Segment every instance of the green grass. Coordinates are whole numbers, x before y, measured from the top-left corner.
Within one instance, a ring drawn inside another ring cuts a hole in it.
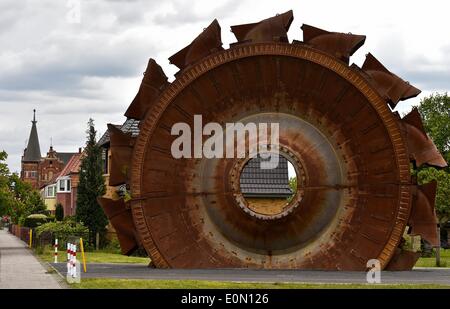
[[[119,254],[106,251],[99,250],[97,251],[85,252],[86,263],[126,263],[145,264],[149,264],[150,259],[146,257],[136,257],[132,256],[130,257]],[[39,250],[36,254],[41,260],[48,262],[54,262],[53,248],[46,247],[42,250]],[[65,251],[58,251],[58,262],[64,262],[67,256]],[[77,258],[81,263],[81,254],[79,251],[77,254]]]
[[[82,279],[80,284],[72,284],[71,287],[81,289],[370,289],[374,288],[379,289],[430,289],[435,288],[450,289],[450,285],[426,284],[326,284],[304,283],[264,283],[242,282],[224,282],[214,281],[192,280],[156,280],[134,279]]]
[[[436,267],[436,260],[434,256],[432,257],[420,257],[415,266],[416,267]],[[441,267],[450,267],[450,249],[441,249]]]

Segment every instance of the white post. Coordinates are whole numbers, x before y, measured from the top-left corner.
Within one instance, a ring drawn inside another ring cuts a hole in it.
[[[81,274],[80,273],[80,264],[77,260],[76,258],[77,244],[67,243],[68,260],[67,261],[67,272],[66,279],[68,283],[80,283]]]
[[[70,265],[70,274],[73,278],[73,250],[74,246],[75,245],[71,244],[71,249],[70,254],[71,252]]]
[[[56,237],[54,247],[54,263],[57,263],[58,261],[58,240]]]
[[[68,241],[67,244],[67,271],[68,275],[70,271],[70,253],[71,245]]]
[[[77,247],[75,243],[73,246],[73,265],[72,263],[73,270],[72,270],[73,272],[72,277],[75,278],[76,278],[77,273],[75,272],[77,271],[76,266],[76,257]]]

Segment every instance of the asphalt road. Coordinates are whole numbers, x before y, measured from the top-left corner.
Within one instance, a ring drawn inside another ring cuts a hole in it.
[[[86,273],[81,274],[81,278],[109,278],[132,279],[153,279],[176,280],[203,280],[222,281],[245,282],[295,282],[318,283],[366,283],[366,273],[362,272],[332,271],[312,271],[290,270],[261,270],[239,269],[152,269],[144,265],[128,264],[88,264]],[[431,268],[419,268],[412,271],[392,272],[381,272],[381,283],[438,284],[446,284],[450,285],[450,268],[443,269]],[[66,263],[50,264],[55,268],[65,277],[66,272]]]

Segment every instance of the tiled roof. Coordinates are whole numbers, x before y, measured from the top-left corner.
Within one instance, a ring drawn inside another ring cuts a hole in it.
[[[48,184],[52,184],[56,182],[56,180],[60,175],[62,173],[59,173],[55,174],[52,178],[48,183]]]
[[[121,130],[125,133],[131,133],[133,137],[138,136],[140,131],[139,129],[139,125],[140,121],[135,119],[131,119],[131,118],[125,121],[121,127]]]
[[[28,142],[27,148],[25,150],[24,154],[23,161],[28,162],[39,162],[41,159],[41,154],[39,140],[36,125],[37,122],[34,117],[32,122],[32,126],[29,137]]]
[[[61,172],[59,176],[58,177],[68,176],[69,175],[74,173],[78,173],[80,168],[81,163],[81,159],[82,153],[77,153],[75,154],[74,154]]]
[[[97,143],[100,146],[102,146],[110,142],[109,130],[107,129],[103,135],[102,136]],[[121,127],[121,125],[113,125],[116,127],[120,129]]]
[[[56,155],[62,162],[63,160],[64,165],[66,165],[74,154],[76,154],[76,152],[72,153],[66,152],[57,152]]]
[[[244,197],[289,197],[292,193],[289,184],[288,167],[287,160],[284,156],[279,156],[279,161],[277,166],[272,169],[261,169],[261,163],[262,159],[258,156],[247,163],[241,173],[240,184],[241,191]]]
[[[116,127],[122,130],[122,132],[127,133],[131,133],[133,137],[139,135],[139,125],[140,121],[135,119],[130,118],[125,121],[122,125],[113,125]],[[108,129],[103,135],[98,141],[98,145],[102,146],[110,142],[110,138]]]

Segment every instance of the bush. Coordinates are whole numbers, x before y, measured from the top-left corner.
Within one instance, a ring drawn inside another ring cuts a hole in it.
[[[55,208],[55,217],[57,221],[63,221],[64,217],[64,210],[63,206],[59,203],[58,203]]]
[[[88,228],[83,225],[84,224],[69,221],[67,222],[61,222],[55,221],[57,222],[50,222],[42,225],[36,228],[35,232],[37,237],[40,237],[43,233],[48,233],[52,234],[54,238],[58,238],[61,245],[66,242],[69,237],[81,237],[85,238],[88,234]]]
[[[118,239],[116,235],[113,235],[107,242],[103,247],[103,250],[110,253],[115,253],[120,254],[121,251],[120,246]]]
[[[62,221],[66,223],[77,223],[75,216],[66,216]]]
[[[27,216],[23,221],[23,226],[31,228],[34,228],[39,226],[48,222],[48,218],[46,215],[42,214],[34,214]]]

